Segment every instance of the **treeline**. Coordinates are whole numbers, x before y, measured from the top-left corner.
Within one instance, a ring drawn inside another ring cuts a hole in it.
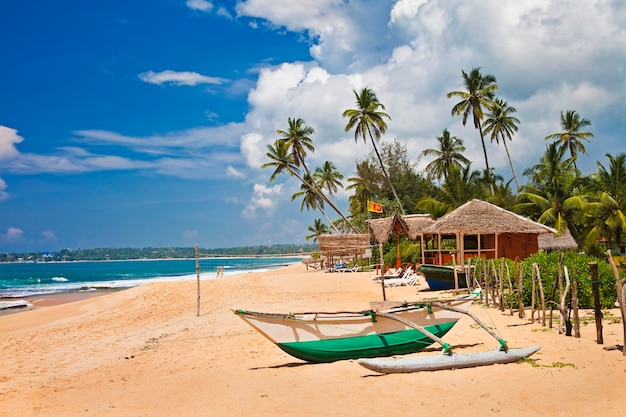
[[[0,262],[42,262],[75,261],[118,260],[195,258],[196,254],[195,247],[174,247],[160,248],[147,247],[145,248],[104,248],[82,249],[65,249],[53,252],[7,253],[0,254]],[[209,249],[199,247],[198,252],[201,257],[222,256],[274,256],[296,254],[304,254],[318,250],[317,245],[311,244],[300,245],[296,244],[275,244],[271,245],[245,246],[238,247]]]

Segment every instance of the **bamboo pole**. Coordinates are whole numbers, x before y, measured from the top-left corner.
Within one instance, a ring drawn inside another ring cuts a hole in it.
[[[500,265],[499,284],[500,282],[500,311],[504,313],[504,275],[505,261],[506,260],[502,259]]]
[[[381,268],[381,282],[383,301],[386,301],[385,280],[386,266],[385,268],[384,260],[383,247],[382,243],[379,243],[379,249]]]

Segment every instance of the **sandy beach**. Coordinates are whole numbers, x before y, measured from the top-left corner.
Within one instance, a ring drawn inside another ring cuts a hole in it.
[[[368,308],[368,302],[382,299],[381,290],[368,272],[340,274],[306,270],[300,263],[271,272],[253,273],[201,282],[200,316],[197,316],[197,283],[193,281],[150,284],[69,303],[49,303],[28,311],[0,316],[0,416],[362,416],[385,415],[471,416],[499,415],[514,416],[551,416],[622,415],[626,406],[626,360],[621,351],[602,348],[623,343],[622,326],[607,313],[603,324],[604,345],[597,344],[593,312],[583,310],[582,315],[590,318],[579,339],[558,334],[557,325],[552,330],[517,316],[475,303],[470,309],[506,340],[510,347],[542,346],[534,356],[535,366],[529,362],[474,368],[409,374],[379,375],[362,367],[352,360],[323,364],[309,364],[288,356],[231,312],[237,308],[271,312],[292,312],[306,310],[359,310]],[[496,348],[497,342],[465,316],[445,338],[459,353]],[[415,287],[398,287],[387,289],[388,300],[412,300],[432,296],[423,282]],[[435,355],[439,350],[435,347],[417,355]],[[619,319],[618,308],[608,312]]]

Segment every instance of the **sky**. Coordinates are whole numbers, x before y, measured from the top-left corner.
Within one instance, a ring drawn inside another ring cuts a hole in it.
[[[353,89],[372,88],[392,118],[381,142],[397,140],[407,148],[409,158],[422,170],[430,160],[419,157],[424,149],[437,147],[436,138],[446,129],[463,140],[474,169],[485,168],[478,132],[450,114],[456,99],[446,99],[446,93],[463,89],[461,72],[477,67],[497,78],[498,95],[518,110],[519,130],[508,146],[518,175],[537,162],[546,149],[545,136],[561,131],[560,112],[573,109],[592,123],[587,129],[595,135],[576,164],[585,175],[596,171],[598,162],[607,165],[606,154],[626,153],[626,3],[621,0],[253,0],[243,1],[173,0],[43,1],[5,1],[0,16],[0,252],[51,251],[65,248],[194,246],[212,248],[304,242],[314,218],[324,219],[319,212],[301,212],[299,203],[290,200],[301,184],[285,175],[270,183],[271,170],[261,168],[278,129],[286,129],[288,117],[301,118],[314,129],[315,152],[306,156],[310,168],[331,160],[346,178],[354,175],[356,162],[367,158],[372,147],[345,130],[344,110],[355,107]],[[503,147],[486,142],[490,164],[508,181],[512,177]],[[348,192],[338,193],[338,205],[346,211]]]

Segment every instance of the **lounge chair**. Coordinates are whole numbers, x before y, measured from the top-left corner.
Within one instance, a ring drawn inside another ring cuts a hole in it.
[[[402,277],[404,273],[404,268],[400,267],[394,272],[389,272],[385,273],[384,277],[385,279],[400,278]],[[380,275],[376,275],[372,278],[375,280],[381,280],[382,276]]]

